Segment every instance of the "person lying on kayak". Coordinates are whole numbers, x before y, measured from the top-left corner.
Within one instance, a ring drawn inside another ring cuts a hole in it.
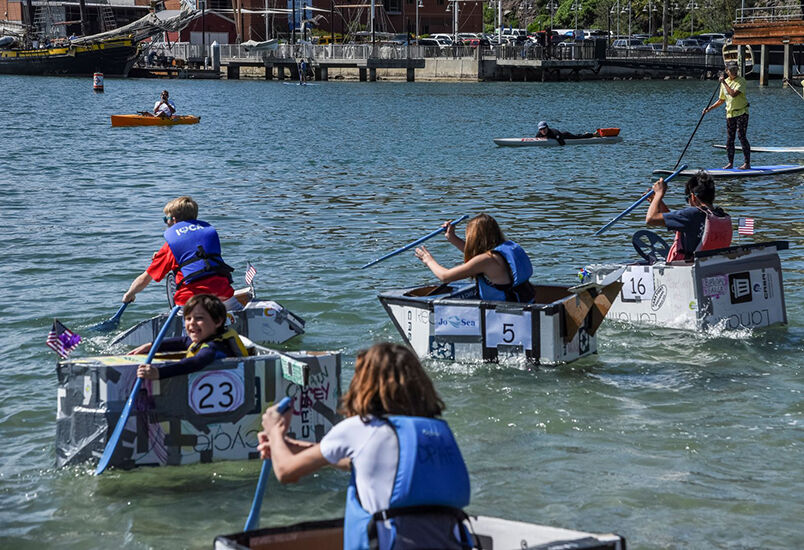
[[[595,137],[596,134],[592,133],[587,133],[579,135],[566,132],[561,132],[557,130],[550,128],[545,120],[538,123],[538,136],[556,140],[561,146],[565,145],[565,140],[570,139],[588,138]]]
[[[730,246],[733,232],[731,218],[722,208],[714,206],[715,186],[713,178],[704,170],[700,170],[697,174],[689,178],[685,185],[685,196],[689,206],[675,211],[670,211],[663,200],[668,186],[662,177],[652,186],[655,193],[651,198],[646,216],[646,224],[650,226],[664,226],[676,232],[674,241],[666,260],[666,262],[692,259],[694,251],[711,250]]]
[[[455,234],[454,227],[445,222],[446,239],[464,254],[464,262],[450,269],[441,266],[424,246],[415,249],[415,254],[433,273],[440,281],[447,283],[471,277],[476,278],[480,299],[526,303],[532,302],[535,296],[529,279],[533,272],[532,265],[527,253],[516,243],[506,239],[495,219],[487,214],[479,214],[467,223],[465,232],[466,240],[462,239]]]
[[[155,104],[153,111],[154,116],[165,118],[171,118],[176,112],[174,101],[169,99],[169,94],[167,90],[163,90],[160,99]]]
[[[216,360],[227,357],[247,356],[248,352],[238,335],[231,327],[227,329],[224,325],[227,315],[225,305],[214,295],[196,295],[189,299],[183,309],[184,326],[187,336],[164,338],[159,347],[158,352],[172,352],[185,351],[186,355],[184,359],[157,367],[144,363],[138,367],[137,377],[147,379],[163,379],[188,374],[202,369]],[[130,354],[146,354],[150,351],[151,343],[147,343],[131,351]]]
[[[132,282],[129,289],[123,296],[122,302],[131,302],[135,300],[136,294],[145,289],[151,281],[160,281],[171,272],[175,273],[177,286],[174,296],[174,304],[183,305],[192,296],[198,294],[212,294],[219,297],[230,311],[243,308],[234,296],[231,274],[233,269],[224,262],[221,256],[221,247],[219,237],[215,228],[206,222],[197,219],[198,213],[198,205],[190,196],[182,196],[167,203],[163,209],[164,215],[163,219],[168,228],[163,233],[166,242],[162,246],[153,256],[150,266]]]
[[[469,504],[471,491],[467,468],[453,434],[445,421],[440,418],[445,406],[415,354],[405,346],[391,343],[379,343],[358,354],[351,383],[341,402],[340,412],[346,419],[335,425],[317,444],[287,438],[293,407],[279,415],[276,405],[267,409],[262,420],[263,431],[258,434],[258,448],[263,459],[272,459],[276,478],[282,483],[292,483],[329,465],[352,472],[346,495],[343,548],[349,550],[376,548],[388,550],[404,542],[404,548],[428,548],[451,549],[469,548],[465,528],[455,526],[467,517],[461,509]]]

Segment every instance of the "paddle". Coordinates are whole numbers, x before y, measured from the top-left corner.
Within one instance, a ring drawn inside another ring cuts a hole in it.
[[[371,266],[384,260],[407,250],[445,231],[443,226],[427,235],[416,240],[392,252],[370,262],[362,266],[361,269]],[[458,219],[453,221],[448,225],[453,226],[468,218],[468,215],[463,215]]]
[[[258,520],[266,484],[272,467],[270,458],[263,461],[263,462],[249,515],[244,526],[244,531],[250,531],[258,526]],[[279,403],[277,410],[280,414],[285,413],[292,401],[291,398],[286,396]]]
[[[130,302],[124,302],[120,307],[116,313],[110,318],[104,321],[98,323],[90,327],[90,330],[98,331],[103,332],[107,332],[115,328],[119,323],[121,317],[124,311]]]
[[[687,143],[680,156],[673,169],[675,170],[679,165],[694,136],[704,117],[706,113],[705,109],[701,114],[701,115]],[[707,103],[707,107],[710,105],[715,95],[720,88],[720,83],[718,80],[718,85],[713,92]]]
[[[652,196],[655,192],[651,189],[635,202],[620,214],[594,233],[594,236],[598,236],[619,220],[636,208],[641,203]],[[664,178],[664,182],[669,182],[681,172],[687,168],[687,164],[684,164],[671,174]]]
[[[114,452],[130,413],[133,403],[142,383],[142,379],[137,377],[133,387],[118,420],[117,424],[111,436],[107,442],[106,446],[96,469],[95,475],[101,475],[108,465]],[[157,337],[152,344],[144,364],[150,364],[166,333],[171,321],[182,306],[174,306],[171,310]]]

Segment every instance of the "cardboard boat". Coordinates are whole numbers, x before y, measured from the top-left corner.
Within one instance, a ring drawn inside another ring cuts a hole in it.
[[[785,240],[741,245],[720,249],[694,253],[694,260],[666,263],[662,261],[649,266],[648,262],[586,266],[589,281],[601,280],[618,274],[622,287],[619,296],[608,311],[607,317],[614,320],[631,323],[696,330],[717,326],[727,329],[754,329],[787,322],[781,264],[778,251],[787,249],[789,244]]]
[[[531,363],[567,363],[597,352],[596,332],[620,290],[621,283],[613,280],[574,288],[557,285],[534,285],[537,303],[527,304],[480,300],[475,283],[455,283],[391,291],[380,294],[379,299],[401,335],[419,356],[459,361],[496,361],[510,357],[523,357]]]
[[[259,343],[283,343],[296,336],[304,333],[305,321],[276,302],[268,300],[252,300],[246,304],[242,310],[227,313],[227,324],[231,325],[239,334]],[[114,338],[111,344],[121,344],[127,346],[134,347],[153,341],[167,318],[168,313],[164,313],[157,316],[144,320],[123,332]],[[184,331],[183,323],[171,323],[167,336],[181,336]]]
[[[476,540],[475,548],[506,550],[536,549],[541,550],[575,549],[594,550],[626,550],[626,541],[622,536],[615,534],[596,534],[491,517],[470,515],[468,525]],[[335,519],[301,523],[289,526],[266,528],[216,537],[214,545],[215,550],[306,550],[312,548],[319,550],[343,550],[343,519]]]
[[[200,116],[188,115],[175,115],[171,117],[159,117],[146,114],[122,114],[120,115],[111,115],[111,125],[114,127],[129,127],[152,126],[166,126],[196,124],[200,122]]]
[[[268,406],[286,396],[294,397],[290,432],[294,438],[317,442],[339,419],[336,410],[340,396],[341,355],[333,352],[290,352],[286,355],[252,344],[253,355],[219,360],[197,372],[162,380],[144,381],[109,466],[126,469],[142,466],[178,465],[258,458],[257,434],[261,427],[261,415]],[[144,358],[142,354],[67,359],[57,364],[58,388],[56,432],[56,466],[63,467],[101,457],[109,435],[113,432],[135,380],[137,367]],[[154,365],[170,360],[176,360],[176,356],[157,355]]]

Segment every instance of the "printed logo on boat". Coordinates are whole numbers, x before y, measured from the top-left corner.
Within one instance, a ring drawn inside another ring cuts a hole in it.
[[[660,285],[656,290],[651,300],[651,309],[654,311],[660,310],[665,301],[667,294],[667,289],[666,285]]]
[[[434,308],[434,333],[439,336],[451,336],[480,335],[480,313],[479,308],[475,307],[436,306]]]
[[[748,272],[741,272],[743,273],[729,274],[729,289],[731,304],[744,303],[752,301],[752,291],[750,275]]]

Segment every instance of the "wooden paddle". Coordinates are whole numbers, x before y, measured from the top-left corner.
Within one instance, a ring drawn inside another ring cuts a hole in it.
[[[635,202],[620,214],[594,233],[594,236],[598,236],[619,220],[636,208],[641,203],[652,196],[655,192],[651,189]],[[686,169],[688,165],[684,164],[675,171],[664,179],[665,182],[669,182],[674,178],[682,171]]]
[[[110,318],[106,320],[96,324],[90,327],[90,331],[91,330],[102,332],[107,332],[117,327],[117,326],[124,311],[130,302],[124,302],[120,307],[116,313]]]
[[[101,475],[108,465],[116,448],[121,435],[130,413],[135,398],[140,388],[142,382],[141,378],[137,377],[133,387],[118,420],[117,424],[111,436],[107,442],[106,446],[96,469],[95,475]],[[152,344],[144,364],[150,364],[159,347],[166,333],[172,319],[181,308],[181,306],[174,306],[171,310],[157,337]]]
[[[266,484],[271,470],[272,465],[270,459],[265,459],[262,465],[250,512],[244,526],[244,531],[249,531],[255,529],[258,525],[259,515],[260,511]],[[277,410],[280,414],[285,413],[292,401],[291,398],[286,396],[279,403]]]
[[[371,266],[412,248],[425,241],[445,231],[445,228],[442,226],[427,235],[416,240],[392,252],[370,262],[362,266],[361,269]],[[448,225],[453,226],[468,218],[468,215],[464,215],[453,221]]]

